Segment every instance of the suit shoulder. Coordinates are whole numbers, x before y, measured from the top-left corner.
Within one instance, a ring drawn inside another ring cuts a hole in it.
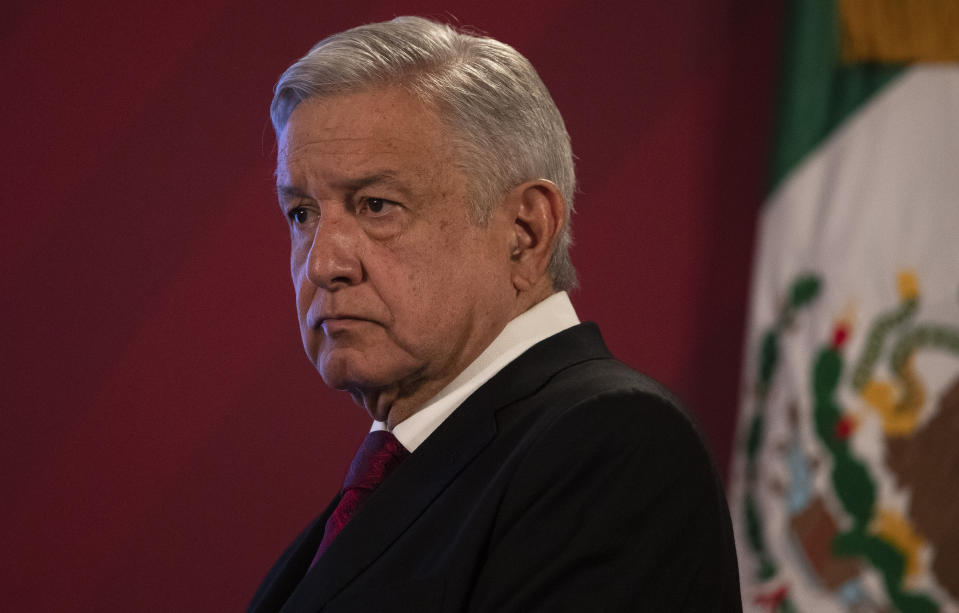
[[[602,392],[607,391],[622,391],[659,397],[672,404],[680,406],[679,401],[667,388],[651,377],[640,372],[612,357],[585,360],[559,372],[552,378],[551,383],[555,385],[575,385],[587,391]]]
[[[738,582],[728,513],[720,480],[701,436],[675,398],[659,384],[613,359],[588,360],[561,371],[517,411],[530,413],[522,455],[517,457],[504,492],[492,536],[490,573],[507,587],[484,588],[482,610],[508,610],[500,604],[518,593],[522,603],[513,610],[526,610],[545,593],[556,596],[556,609],[581,601],[580,609],[589,609],[588,599],[601,592],[620,610],[737,610]],[[557,592],[528,590],[529,581],[563,586]],[[604,561],[593,575],[588,569],[598,560]],[[523,569],[537,569],[528,582]]]
[[[637,427],[644,430],[653,427],[676,428],[696,433],[697,429],[680,401],[664,386],[652,378],[635,370],[613,358],[591,360],[576,364],[559,372],[540,390],[539,395],[553,407],[553,420],[574,422],[585,419],[591,421],[610,421],[619,425],[619,430]]]

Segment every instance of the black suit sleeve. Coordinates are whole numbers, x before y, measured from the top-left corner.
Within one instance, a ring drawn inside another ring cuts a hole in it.
[[[488,557],[473,594],[471,610],[504,612],[559,611],[741,611],[737,568],[727,507],[714,467],[695,429],[684,414],[660,397],[642,392],[601,395],[564,412],[538,437],[507,489],[489,546]]]

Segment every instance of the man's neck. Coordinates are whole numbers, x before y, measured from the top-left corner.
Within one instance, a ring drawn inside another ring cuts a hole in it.
[[[407,449],[412,451],[470,395],[502,369],[536,343],[579,323],[578,318],[565,292],[559,292],[510,321],[486,349],[455,378],[408,418],[396,424],[374,424],[374,429],[390,429]]]
[[[536,285],[517,292],[509,310],[505,311],[499,324],[494,326],[486,325],[481,329],[474,329],[471,334],[473,341],[464,341],[463,346],[472,346],[472,350],[464,352],[456,356],[457,363],[448,367],[446,376],[437,377],[425,372],[416,372],[389,388],[381,389],[348,390],[355,403],[365,408],[375,421],[385,421],[390,430],[415,414],[455,379],[487,349],[509,323],[554,294],[551,282],[544,278]]]

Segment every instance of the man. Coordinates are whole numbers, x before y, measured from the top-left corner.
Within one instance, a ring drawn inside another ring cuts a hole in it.
[[[610,357],[594,324],[580,324],[566,294],[576,281],[568,254],[574,177],[569,140],[560,114],[531,65],[510,46],[416,17],[347,30],[322,41],[279,78],[271,111],[278,139],[277,190],[291,233],[291,268],[304,347],[328,386],[347,391],[374,419],[373,430],[350,470],[344,489],[280,558],[254,598],[250,611],[740,611],[737,570],[724,494],[699,437],[667,391]]]

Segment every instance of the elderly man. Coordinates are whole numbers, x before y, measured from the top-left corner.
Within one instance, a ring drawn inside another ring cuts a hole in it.
[[[609,356],[595,324],[580,324],[567,295],[576,278],[568,254],[574,175],[568,135],[551,97],[528,61],[507,45],[416,17],[347,30],[323,40],[281,76],[270,111],[278,139],[277,194],[291,234],[291,269],[304,348],[328,386],[347,391],[375,420],[339,494],[279,559],[254,598],[250,611],[731,611],[740,609],[736,561],[723,492],[699,437],[667,391]]]

